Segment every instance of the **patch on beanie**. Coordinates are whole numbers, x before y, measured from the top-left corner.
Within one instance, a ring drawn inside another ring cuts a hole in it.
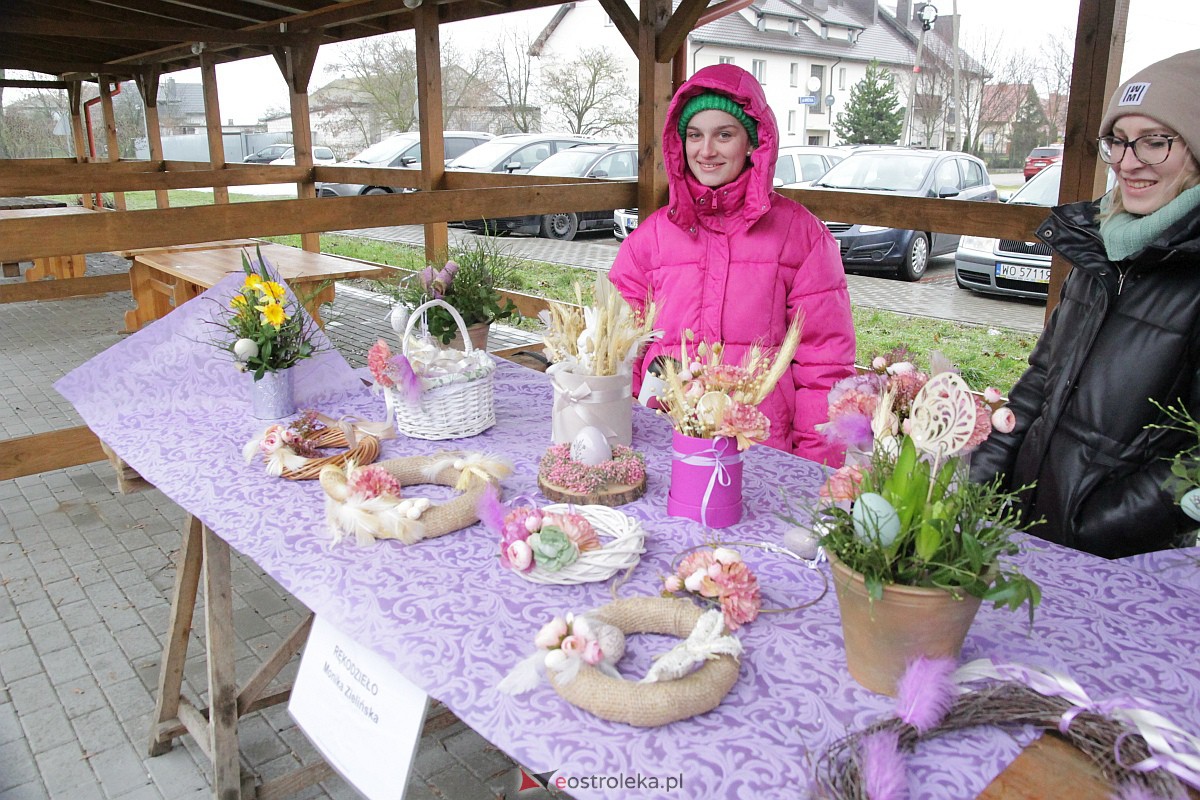
[[[1134,106],[1141,105],[1150,86],[1150,82],[1128,83],[1117,104],[1119,106]]]

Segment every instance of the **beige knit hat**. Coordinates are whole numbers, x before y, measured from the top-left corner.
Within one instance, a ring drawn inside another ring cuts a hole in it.
[[[1194,158],[1200,161],[1200,94],[1195,87],[1200,79],[1200,49],[1175,55],[1144,68],[1120,86],[1110,101],[1100,128],[1100,137],[1110,135],[1117,120],[1123,116],[1136,114],[1148,116],[1177,132],[1184,140]]]

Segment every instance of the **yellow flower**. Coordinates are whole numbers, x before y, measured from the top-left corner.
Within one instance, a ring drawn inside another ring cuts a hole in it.
[[[246,277],[244,284],[244,287],[256,289],[259,289],[263,282],[260,276],[251,272]]]
[[[264,305],[257,306],[257,310],[261,311],[264,323],[279,327],[288,317],[282,306],[277,303],[269,302]]]
[[[265,281],[258,287],[264,295],[276,301],[282,300],[285,295],[286,291],[284,287],[278,283],[271,281]]]
[[[248,299],[242,294],[237,294],[232,297],[230,301],[230,306],[236,309],[242,308],[248,305]]]

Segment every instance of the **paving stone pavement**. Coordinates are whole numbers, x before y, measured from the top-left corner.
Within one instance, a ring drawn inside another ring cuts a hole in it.
[[[203,753],[190,736],[181,737],[169,754],[147,757],[151,714],[185,514],[156,488],[121,496],[112,467],[100,462],[0,482],[0,800],[144,800],[211,797],[209,773]],[[83,424],[68,402],[51,389],[55,379],[122,339],[123,314],[133,303],[124,292],[89,298],[0,305],[0,440]],[[490,800],[514,789],[514,762],[438,704],[431,711],[405,796],[411,800]],[[235,554],[233,575],[237,673],[242,681],[253,673],[307,611],[251,562]],[[267,780],[319,758],[282,706],[244,717],[239,725],[243,765]],[[369,292],[342,285],[326,330],[351,364],[364,365],[366,349],[378,338],[393,335],[385,320],[387,302]],[[184,675],[185,693],[205,703],[203,601],[197,608]],[[358,797],[339,776],[295,795],[299,800]],[[529,333],[497,325],[488,344],[492,350],[535,340]],[[89,275],[126,269],[123,258],[89,256]],[[295,662],[280,677],[287,681],[294,675]]]
[[[170,500],[152,488],[121,496],[113,470],[102,462],[0,482],[0,800],[149,800],[211,796],[206,758],[190,736],[183,737],[169,753],[152,759],[146,755],[160,658],[184,515]],[[133,305],[127,291],[100,296],[43,303],[0,304],[0,440],[82,425],[71,405],[51,388],[55,379],[123,338],[123,314]],[[496,798],[514,789],[514,762],[443,708],[434,707],[427,724],[406,796],[411,800]],[[986,300],[935,280],[914,284],[850,275],[852,302],[900,311],[1033,331],[1041,330],[1042,306]],[[235,554],[233,580],[239,678],[250,676],[306,611],[255,565]],[[239,726],[245,766],[268,779],[318,757],[281,706],[244,718]],[[329,337],[353,365],[362,365],[371,342],[393,335],[386,322],[387,302],[375,294],[343,284],[328,322]],[[504,244],[519,255],[603,270],[610,266],[616,248],[608,241],[559,242],[513,237]],[[183,681],[190,696],[199,698],[205,682],[202,616],[195,619]],[[339,777],[295,795],[299,798],[351,798],[358,795]],[[535,340],[529,333],[496,325],[488,345],[491,350]],[[89,275],[125,270],[127,262],[112,255],[89,256]],[[418,226],[371,230],[379,238],[420,243]],[[451,229],[453,237],[475,235]]]

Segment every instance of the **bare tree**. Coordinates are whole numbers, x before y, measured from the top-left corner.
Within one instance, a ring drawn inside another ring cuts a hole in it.
[[[501,114],[520,132],[532,132],[540,119],[540,110],[531,103],[537,88],[537,61],[531,50],[533,42],[528,32],[505,28],[500,34],[494,46],[487,51],[491,59],[493,94],[500,106]]]
[[[1038,70],[1039,90],[1044,91],[1046,99],[1045,111],[1053,130],[1053,139],[1058,140],[1065,131],[1065,119],[1070,90],[1070,84],[1074,58],[1075,31],[1071,28],[1065,28],[1057,34],[1048,34],[1041,50]]]
[[[629,135],[636,125],[636,111],[634,98],[630,96],[624,68],[619,60],[605,47],[583,49],[574,59],[554,64],[546,69],[543,93],[548,110],[565,121],[567,128],[572,132],[589,136],[612,135]]]
[[[376,113],[385,128],[395,131],[410,131],[417,122],[417,82],[415,45],[411,34],[402,33],[364,39],[341,50],[341,58],[326,70],[347,77],[349,88],[368,97],[370,101],[362,106],[349,106],[344,110],[350,122],[365,131],[370,127],[363,114]]]
[[[489,106],[496,92],[492,74],[494,59],[490,53],[480,49],[463,56],[452,44],[448,43],[442,47],[442,88],[444,124],[447,129],[468,129],[478,124],[475,120],[480,119],[480,110]]]

